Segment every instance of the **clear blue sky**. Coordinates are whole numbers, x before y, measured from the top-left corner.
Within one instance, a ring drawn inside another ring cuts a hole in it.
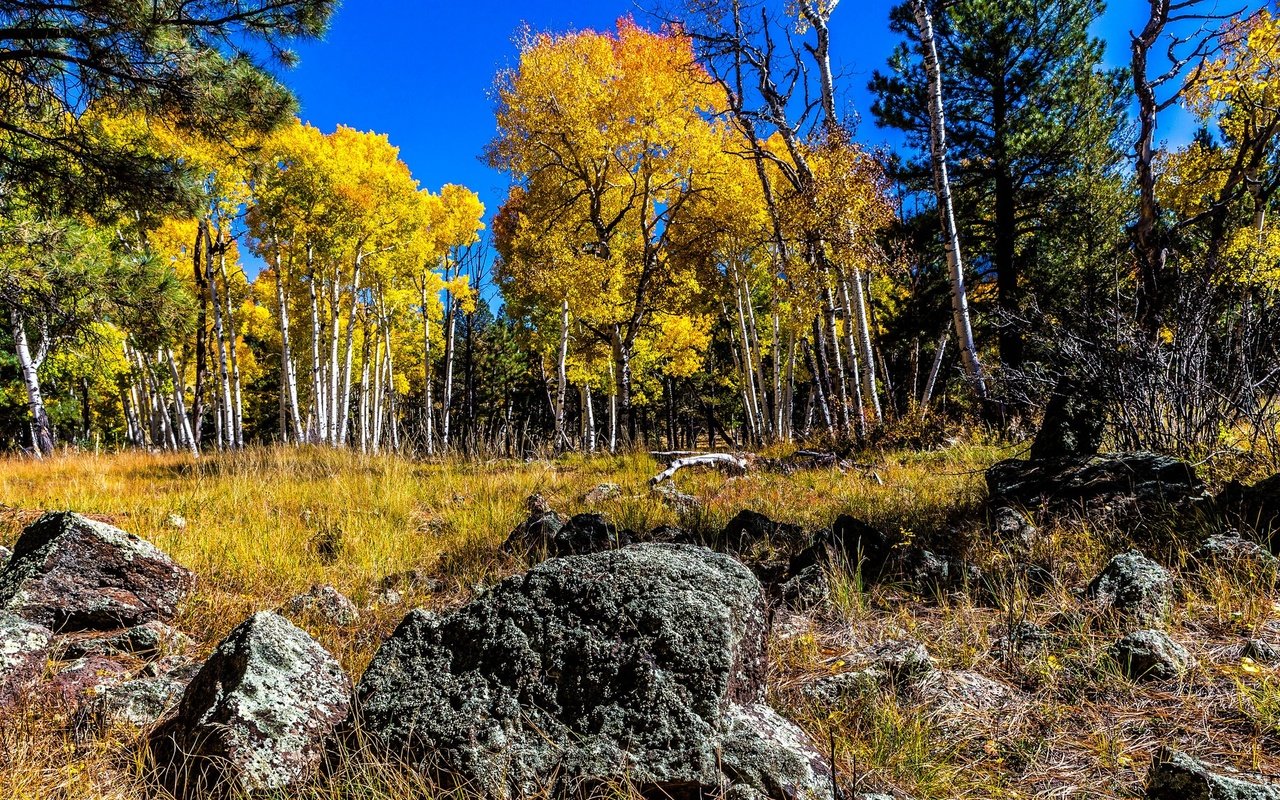
[[[302,118],[328,132],[339,123],[388,134],[422,185],[436,191],[444,183],[461,183],[479,192],[491,216],[506,195],[507,177],[486,167],[479,157],[496,130],[489,92],[495,72],[515,61],[514,36],[525,22],[536,30],[609,29],[620,15],[631,14],[646,23],[638,6],[628,0],[540,0],[520,2],[509,0],[349,0],[337,12],[326,40],[299,47],[300,65],[283,76],[300,97]],[[845,78],[839,87],[844,107],[862,115],[858,138],[867,144],[895,143],[872,122],[866,84],[874,68],[882,68],[897,39],[887,28],[889,0],[844,0],[831,21],[834,61]],[[1108,63],[1126,62],[1129,30],[1140,27],[1147,4],[1129,0],[1118,0],[1098,25],[1096,32],[1108,42]]]

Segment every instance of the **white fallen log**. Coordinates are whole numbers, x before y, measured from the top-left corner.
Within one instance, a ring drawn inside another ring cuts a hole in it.
[[[728,453],[708,453],[674,459],[667,468],[650,479],[650,485],[656,485],[671,478],[681,469],[693,466],[716,466],[738,474],[744,474],[748,469],[748,463],[744,458]]]

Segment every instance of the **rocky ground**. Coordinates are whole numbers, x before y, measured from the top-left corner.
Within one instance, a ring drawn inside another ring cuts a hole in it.
[[[1146,797],[1280,799],[1280,478],[1208,486],[1187,462],[1146,453],[1004,460],[985,469],[984,487],[916,516],[836,514],[814,525],[814,513],[770,516],[745,504],[722,524],[707,510],[735,479],[699,476],[676,491],[667,481],[646,493],[668,512],[661,524],[642,526],[619,498],[636,492],[628,483],[600,482],[560,513],[555,494],[532,493],[515,526],[459,545],[432,564],[372,580],[354,599],[328,583],[215,623],[208,609],[216,595],[236,591],[219,568],[193,569],[97,515],[13,510],[12,552],[0,552],[0,796],[141,797],[171,794],[180,798],[271,796],[408,798],[445,795],[513,798],[564,795],[734,798]],[[769,489],[803,494],[819,479],[877,484],[877,498],[909,489],[888,467],[757,462],[752,469],[783,472]],[[454,592],[462,551],[504,564],[492,580]],[[344,535],[323,523],[306,544],[317,561],[340,562]],[[169,512],[161,522],[176,542],[187,518]],[[724,481],[709,502],[708,481]]]

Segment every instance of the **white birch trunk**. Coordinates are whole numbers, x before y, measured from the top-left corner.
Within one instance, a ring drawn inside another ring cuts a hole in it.
[[[46,409],[38,376],[38,369],[47,351],[48,334],[44,333],[41,338],[41,345],[36,355],[31,352],[23,317],[16,307],[10,307],[10,324],[21,376],[26,389],[33,436],[33,451],[37,457],[42,458],[53,454],[56,446],[53,428]]]
[[[931,16],[924,0],[912,0],[912,6],[924,51],[924,58],[929,86],[931,158],[939,210],[947,257],[951,275],[953,320],[966,372],[978,397],[985,400],[987,394],[984,371],[978,356],[971,323],[960,244],[954,214],[946,160],[947,150],[941,78]]]

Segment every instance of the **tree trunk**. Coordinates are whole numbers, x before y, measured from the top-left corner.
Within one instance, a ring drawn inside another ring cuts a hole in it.
[[[279,308],[279,321],[282,340],[282,357],[281,372],[283,385],[282,389],[287,399],[287,410],[293,436],[295,441],[300,443],[304,439],[298,398],[296,368],[294,364],[291,344],[288,301],[284,286],[283,268],[277,244],[275,258],[276,295]]]
[[[308,278],[308,294],[311,322],[311,345],[312,409],[311,436],[314,441],[324,441],[326,412],[324,382],[322,373],[320,344],[321,334],[321,326],[318,299],[317,282],[319,278],[316,273],[312,250],[308,248],[307,260]]]
[[[48,337],[46,332],[41,338],[41,343],[36,354],[31,352],[26,330],[25,320],[16,307],[10,307],[10,322],[20,374],[26,388],[33,435],[33,452],[40,458],[53,455],[56,445],[54,431],[45,406],[38,376],[38,369],[47,351]]]
[[[557,354],[557,391],[554,412],[554,418],[556,443],[555,447],[557,451],[570,448],[569,438],[565,430],[565,408],[567,388],[567,360],[569,337],[570,310],[568,300],[562,301],[560,338]]]
[[[186,415],[184,396],[185,390],[185,383],[175,361],[171,348],[166,347],[164,352],[172,378],[174,390],[174,401],[177,415],[181,422],[180,430],[182,443],[191,453],[193,457],[199,457],[199,447],[192,434],[189,421]]]
[[[985,401],[987,394],[984,371],[977,353],[970,317],[962,256],[953,207],[946,160],[947,150],[941,77],[931,16],[924,0],[911,0],[923,48],[929,95],[931,156],[935,187],[948,263],[951,275],[953,319],[967,375],[978,397]]]

